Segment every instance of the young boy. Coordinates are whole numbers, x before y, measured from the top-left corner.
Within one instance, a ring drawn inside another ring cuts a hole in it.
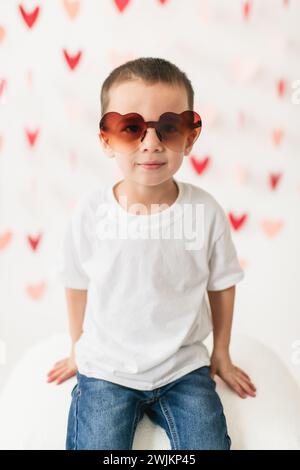
[[[78,384],[73,388],[67,428],[66,449],[131,449],[137,424],[145,411],[151,419],[165,429],[173,449],[230,449],[231,443],[221,402],[216,390],[215,373],[242,397],[255,396],[255,387],[246,373],[231,362],[229,347],[236,284],[245,276],[238,261],[225,212],[212,195],[197,186],[173,178],[201,132],[201,117],[193,109],[193,88],[187,76],[170,62],[157,58],[141,58],[126,63],[113,70],[104,82],[101,92],[101,116],[99,137],[103,150],[108,157],[114,157],[124,177],[115,184],[95,188],[81,199],[68,225],[62,246],[59,275],[65,287],[72,342],[71,356],[55,364],[48,380],[60,383],[76,374]],[[213,330],[213,350],[210,357],[203,341]]]

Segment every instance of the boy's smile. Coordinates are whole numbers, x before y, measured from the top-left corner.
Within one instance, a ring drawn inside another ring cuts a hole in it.
[[[155,128],[150,127],[142,138],[136,151],[128,155],[121,154],[113,150],[107,141],[99,134],[100,141],[104,151],[110,157],[114,156],[124,178],[114,189],[117,200],[122,195],[127,197],[127,206],[138,203],[148,207],[152,204],[162,203],[171,205],[176,200],[178,192],[173,176],[181,166],[184,156],[189,154],[192,148],[193,136],[186,139],[186,143],[183,151],[177,152],[168,149],[157,135]],[[139,78],[119,84],[114,85],[109,92],[109,103],[105,113],[116,112],[123,115],[129,113],[139,113],[145,121],[157,121],[163,113],[170,112],[179,114],[189,109],[187,94],[185,88],[181,86],[172,86],[162,82],[151,84],[147,83]]]

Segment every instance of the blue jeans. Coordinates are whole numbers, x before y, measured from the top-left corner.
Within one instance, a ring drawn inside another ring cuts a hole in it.
[[[101,450],[131,450],[136,428],[145,411],[151,421],[162,427],[166,431],[172,449],[213,450],[230,450],[231,440],[227,432],[227,426],[222,404],[216,390],[216,383],[210,376],[210,366],[205,366],[194,370],[172,382],[150,391],[139,390],[96,378],[90,378],[77,372],[77,383],[71,393],[72,399],[68,419],[66,443],[66,450],[86,449]]]

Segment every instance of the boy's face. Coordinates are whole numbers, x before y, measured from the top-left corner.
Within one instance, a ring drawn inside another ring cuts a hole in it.
[[[193,136],[187,138],[184,150],[179,153],[168,149],[158,137],[154,128],[148,128],[145,137],[140,143],[138,149],[130,155],[126,155],[116,152],[109,146],[109,142],[105,142],[100,133],[99,136],[104,152],[109,156],[114,156],[119,167],[125,179],[134,181],[141,184],[150,185],[157,185],[171,178],[177,171],[180,167],[184,156],[189,154],[192,148]],[[138,79],[133,81],[129,81],[115,86],[110,90],[110,98],[108,107],[106,112],[114,111],[123,114],[135,112],[141,115],[145,121],[158,121],[161,114],[168,112],[181,113],[189,109],[186,90],[182,87],[173,87],[167,84],[162,83],[148,84]],[[156,169],[146,169],[139,164],[150,160],[158,160],[165,164]]]

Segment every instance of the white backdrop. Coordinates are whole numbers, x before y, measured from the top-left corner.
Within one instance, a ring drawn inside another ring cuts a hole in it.
[[[97,135],[100,112],[99,96],[101,84],[112,68],[130,59],[143,56],[161,57],[177,64],[190,78],[195,90],[195,109],[203,118],[203,132],[176,177],[200,186],[214,195],[231,217],[233,237],[246,277],[237,287],[233,330],[253,336],[272,347],[300,383],[300,306],[299,298],[300,234],[300,173],[299,144],[300,105],[295,87],[300,76],[300,2],[295,0],[230,1],[226,0],[87,0],[83,1],[0,0],[0,328],[0,389],[16,363],[31,346],[43,339],[67,330],[67,315],[63,288],[54,277],[53,264],[65,225],[74,205],[83,192],[106,182],[113,182],[121,177],[113,159],[109,160],[101,152]],[[239,229],[233,228],[241,217]],[[59,359],[53,351],[53,363]]]

